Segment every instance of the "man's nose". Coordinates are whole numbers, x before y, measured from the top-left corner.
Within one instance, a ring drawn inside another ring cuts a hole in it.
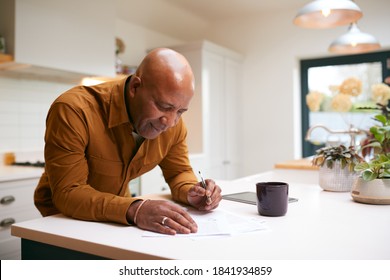
[[[168,128],[175,126],[177,122],[178,118],[176,114],[174,113],[168,113],[170,114],[166,114],[160,118],[160,122],[165,126]]]

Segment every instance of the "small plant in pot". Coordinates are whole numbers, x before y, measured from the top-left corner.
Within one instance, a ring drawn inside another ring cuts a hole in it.
[[[321,188],[327,191],[346,192],[350,191],[359,174],[355,169],[356,165],[364,161],[364,160],[358,153],[353,146],[347,147],[343,145],[337,146],[329,146],[317,150],[312,160],[312,164],[320,167],[319,172],[319,184]]]
[[[378,123],[370,128],[370,134],[368,138],[363,141],[362,151],[365,151],[365,154],[372,153],[373,157],[369,160],[361,163],[355,166],[355,171],[359,172],[360,176],[354,185],[351,194],[354,200],[360,202],[372,204],[390,204],[390,109],[384,105],[378,104],[376,109],[381,111],[381,114],[376,115],[374,118]]]

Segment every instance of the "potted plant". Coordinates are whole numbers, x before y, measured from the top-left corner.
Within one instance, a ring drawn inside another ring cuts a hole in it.
[[[355,166],[364,160],[357,152],[353,146],[347,147],[343,145],[337,146],[329,146],[317,150],[312,160],[312,164],[319,167],[319,183],[320,187],[327,191],[347,192],[350,191],[354,182],[358,178],[359,173],[355,171]]]
[[[369,160],[360,163],[355,166],[355,171],[359,172],[360,176],[356,181],[352,189],[351,194],[355,201],[372,204],[390,204],[390,110],[386,105],[378,104],[376,109],[380,110],[381,114],[376,115],[374,118],[378,124],[371,127],[369,137],[363,141],[362,149],[365,154],[372,153],[373,157]]]

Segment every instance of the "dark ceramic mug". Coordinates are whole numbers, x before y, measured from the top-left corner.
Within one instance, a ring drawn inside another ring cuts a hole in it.
[[[289,185],[284,182],[258,182],[256,184],[257,206],[259,214],[265,216],[283,216],[287,213],[288,203],[288,197]]]

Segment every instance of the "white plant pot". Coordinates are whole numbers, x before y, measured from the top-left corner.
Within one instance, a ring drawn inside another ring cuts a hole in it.
[[[351,195],[354,201],[363,203],[372,204],[390,204],[390,179],[376,179],[371,181],[367,181],[363,180],[360,176],[355,182],[353,186],[351,191]]]
[[[342,192],[350,192],[355,181],[358,177],[359,174],[353,171],[349,171],[347,167],[343,169],[341,169],[339,161],[335,161],[332,169],[325,166],[319,168],[319,184],[321,188],[327,191]]]

